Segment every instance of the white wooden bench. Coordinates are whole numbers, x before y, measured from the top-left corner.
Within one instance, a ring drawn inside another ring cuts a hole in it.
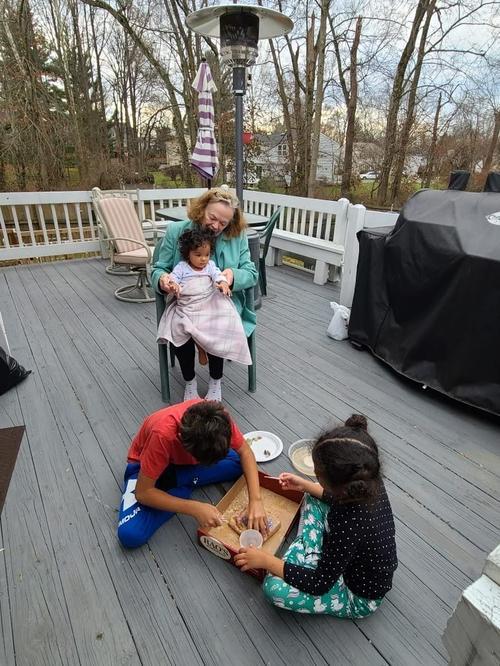
[[[296,254],[303,257],[307,257],[315,260],[314,276],[313,281],[318,284],[326,284],[330,271],[330,266],[341,267],[344,254],[344,246],[340,245],[328,240],[315,238],[305,235],[279,229],[275,229],[271,238],[270,245],[270,251],[266,259],[266,265],[281,265],[283,255],[289,252]]]
[[[344,242],[347,225],[347,212],[349,204],[347,198],[337,201],[314,199],[277,194],[258,192],[247,190],[244,194],[245,211],[269,217],[276,208],[281,207],[280,218],[271,238],[269,251],[266,260],[266,266],[280,265],[284,253],[292,253],[315,260],[314,283],[325,284],[332,266],[339,268],[342,264],[344,252]]]

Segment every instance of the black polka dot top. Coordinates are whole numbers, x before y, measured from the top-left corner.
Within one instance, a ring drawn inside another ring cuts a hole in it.
[[[320,559],[316,569],[285,562],[284,569],[284,580],[292,586],[304,592],[317,596],[323,595],[331,589],[342,574],[346,586],[356,595],[368,599],[380,599],[391,589],[393,573],[397,567],[397,558],[394,521],[392,511],[385,487],[381,485],[380,493],[376,501],[371,503],[338,503],[325,491],[322,499],[330,505],[326,528],[323,534],[323,542]]]

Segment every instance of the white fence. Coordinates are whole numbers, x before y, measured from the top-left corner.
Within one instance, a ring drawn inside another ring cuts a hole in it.
[[[343,267],[341,303],[351,305],[357,262],[357,245],[356,232],[364,227],[393,226],[398,214],[368,211],[361,205],[352,206],[345,198],[338,201],[312,199],[254,191],[244,191],[245,211],[268,217],[280,206],[280,217],[272,238],[268,263],[280,263],[283,253],[290,252],[313,259],[316,265],[314,280],[321,284],[326,282],[330,266]],[[97,226],[92,208],[90,191],[65,191],[58,192],[0,193],[0,266],[3,261],[52,256],[62,256],[101,251]],[[186,205],[187,200],[204,193],[204,188],[139,190],[129,192],[137,206],[140,219],[155,219],[158,208]]]

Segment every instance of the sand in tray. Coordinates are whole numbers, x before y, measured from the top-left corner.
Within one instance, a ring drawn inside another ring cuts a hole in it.
[[[296,503],[265,488],[261,487],[261,494],[263,503],[267,512],[279,521],[279,527],[275,533],[267,539],[263,545],[263,549],[274,554],[285,536],[296,512],[298,507]],[[210,529],[208,533],[221,541],[239,549],[239,536],[236,531],[229,526],[229,521],[234,515],[238,515],[248,507],[248,495],[246,487],[242,489],[222,514],[225,522],[222,526]]]

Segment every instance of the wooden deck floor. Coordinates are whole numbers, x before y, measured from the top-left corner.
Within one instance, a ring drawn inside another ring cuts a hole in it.
[[[197,545],[193,520],[175,517],[143,549],[125,553],[116,540],[117,507],[127,448],[144,415],[161,407],[154,328],[154,305],[123,304],[113,297],[113,287],[128,279],[107,276],[99,259],[9,268],[0,272],[0,305],[13,355],[34,373],[22,384],[0,398],[0,427],[25,424],[26,431],[1,520],[0,567],[0,665],[92,665],[299,664],[411,665],[447,663],[440,636],[462,590],[480,574],[486,554],[498,544],[500,453],[499,422],[415,387],[363,352],[325,337],[330,314],[329,303],[338,293],[334,286],[314,286],[310,276],[285,268],[269,270],[270,293],[258,315],[258,392],[247,394],[244,368],[228,363],[224,386],[224,399],[243,431],[259,429],[275,431],[287,445],[298,438],[312,436],[331,420],[344,419],[355,410],[366,414],[383,453],[387,486],[395,513],[400,563],[391,592],[375,616],[359,622],[296,615],[274,609],[264,601],[257,583]],[[265,466],[272,474],[290,467],[286,455]],[[181,399],[181,386],[176,369],[173,382],[174,399]],[[206,493],[215,500],[221,495],[220,487]]]

